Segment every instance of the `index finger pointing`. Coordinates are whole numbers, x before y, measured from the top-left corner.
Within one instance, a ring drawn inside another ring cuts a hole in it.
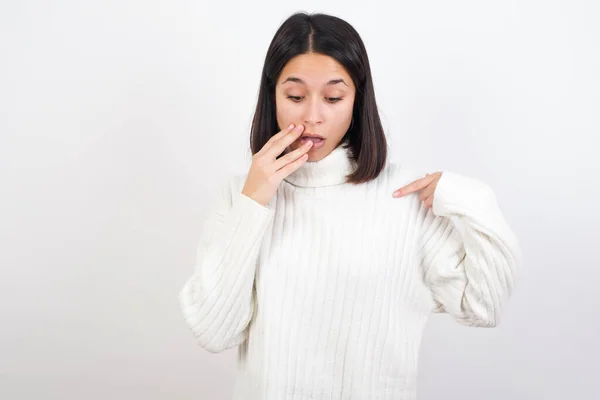
[[[420,190],[424,188],[430,184],[433,178],[429,175],[425,177],[419,179],[409,184],[402,187],[394,192],[394,197],[401,197]]]

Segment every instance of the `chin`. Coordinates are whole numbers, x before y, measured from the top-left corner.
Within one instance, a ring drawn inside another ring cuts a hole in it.
[[[324,157],[320,154],[322,153],[319,151],[324,149],[319,149],[317,150],[308,152],[308,156],[307,162],[313,162],[318,161]]]

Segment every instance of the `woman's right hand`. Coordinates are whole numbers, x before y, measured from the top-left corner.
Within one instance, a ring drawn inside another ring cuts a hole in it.
[[[299,168],[308,158],[307,153],[312,146],[312,141],[308,141],[296,150],[292,151],[277,159],[280,154],[301,135],[304,129],[302,125],[295,126],[292,124],[287,128],[279,132],[270,138],[260,151],[253,155],[252,161],[246,181],[242,190],[242,193],[264,206],[266,206],[276,192],[283,179]]]

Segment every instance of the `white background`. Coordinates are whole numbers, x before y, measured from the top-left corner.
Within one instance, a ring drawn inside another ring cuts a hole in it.
[[[228,399],[233,389],[235,350],[213,355],[197,346],[180,313],[176,295],[193,269],[196,244],[213,190],[231,174],[246,170],[250,160],[248,137],[265,52],[277,27],[295,10],[320,11],[343,17],[359,31],[369,52],[377,98],[394,161],[432,171],[444,169],[483,179],[494,188],[505,216],[520,238],[524,255],[517,290],[499,327],[492,329],[465,328],[443,315],[433,317],[424,336],[419,377],[420,399],[599,399],[600,323],[598,233],[599,169],[597,137],[600,133],[600,4],[595,1],[381,1],[355,2],[327,0],[296,2],[293,8],[280,1],[240,2],[168,1],[3,1],[0,12],[0,399]]]

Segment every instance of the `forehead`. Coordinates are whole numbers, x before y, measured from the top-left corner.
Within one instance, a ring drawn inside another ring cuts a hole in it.
[[[331,57],[326,55],[314,53],[309,53],[296,56],[289,60],[282,70],[278,80],[279,85],[291,76],[302,79],[309,86],[321,87],[331,80],[342,78],[348,86],[352,87],[352,80],[350,76],[343,66],[338,61]],[[298,83],[293,83],[287,82],[286,85],[298,85]],[[336,85],[336,86],[347,87],[345,84]]]

